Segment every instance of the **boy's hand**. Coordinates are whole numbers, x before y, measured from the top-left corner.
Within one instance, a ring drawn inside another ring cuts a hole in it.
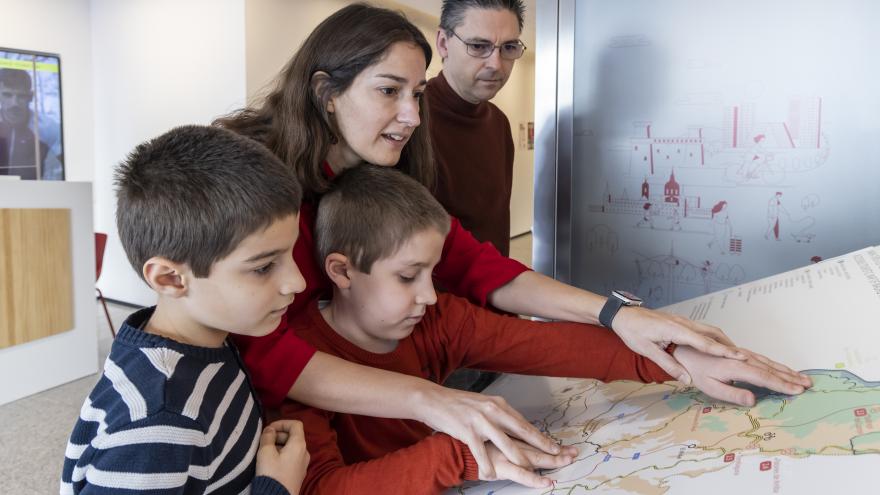
[[[671,342],[681,346],[689,346],[708,355],[737,360],[745,360],[748,356],[739,349],[735,345],[719,328],[672,314],[640,307],[622,307],[612,322],[614,331],[631,350],[653,361],[667,373],[683,383],[691,385],[691,378],[688,373],[689,369],[664,351]]]
[[[485,441],[490,443],[515,465],[530,466],[529,455],[523,447],[528,445],[532,446],[531,451],[541,451],[555,455],[560,454],[561,448],[553,440],[542,433],[533,425],[527,421],[502,398],[446,388],[433,385],[429,388],[423,389],[416,400],[423,406],[419,409],[429,413],[417,418],[432,428],[447,434],[461,441],[467,445],[478,464],[480,479],[498,479],[494,466],[488,455]],[[514,441],[511,437],[519,438],[522,442]]]
[[[504,480],[510,480],[525,486],[533,488],[546,488],[551,486],[553,482],[550,478],[538,475],[533,469],[553,469],[563,467],[572,463],[578,454],[577,448],[572,446],[562,447],[560,453],[556,455],[548,454],[528,445],[518,441],[513,441],[529,463],[521,466],[513,463],[494,445],[487,442],[486,447],[489,458],[493,465],[496,475],[492,478],[485,478],[481,476],[480,479],[485,481]]]
[[[746,357],[743,361],[730,359],[709,355],[687,346],[678,346],[673,353],[674,357],[685,366],[693,379],[693,385],[711,397],[745,406],[753,406],[757,400],[751,391],[734,387],[728,384],[733,381],[742,381],[788,395],[798,395],[813,384],[810,378],[764,356],[740,348]]]
[[[256,458],[256,475],[269,477],[279,482],[292,494],[299,493],[309,462],[309,455],[306,449],[302,422],[294,420],[279,420],[265,427],[260,438],[260,444]]]

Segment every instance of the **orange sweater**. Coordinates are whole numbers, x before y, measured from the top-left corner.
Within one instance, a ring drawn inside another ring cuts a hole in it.
[[[500,315],[472,305],[465,300],[448,294],[441,294],[436,305],[429,307],[424,317],[409,337],[401,341],[395,350],[386,354],[376,354],[361,349],[337,334],[324,320],[314,302],[291,326],[300,337],[322,351],[357,363],[424,378],[440,383],[453,371],[462,367],[536,375],[595,378],[605,381],[621,379],[663,382],[672,378],[652,362],[630,351],[614,333],[602,327],[570,323],[544,323]],[[444,434],[435,434],[421,422],[334,413],[305,406],[288,400],[280,409],[268,412],[269,420],[285,417],[302,421],[311,459],[301,494],[367,494],[384,493],[431,494],[476,478],[477,468],[474,458],[464,444]]]

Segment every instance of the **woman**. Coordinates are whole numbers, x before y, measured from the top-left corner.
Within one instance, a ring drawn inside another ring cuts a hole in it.
[[[308,285],[288,309],[288,315],[300,310],[330,286],[314,256],[313,230],[316,199],[330,187],[333,174],[366,160],[381,165],[397,166],[429,187],[435,175],[423,109],[418,104],[432,50],[420,31],[396,12],[354,4],[335,13],[315,29],[279,76],[277,87],[259,107],[243,109],[214,123],[260,141],[296,170],[306,195],[300,214],[300,235],[292,253]],[[359,366],[316,351],[294,335],[284,318],[276,331],[264,338],[237,341],[264,405],[277,406],[287,396],[315,407],[342,412],[419,420],[466,443],[478,461],[481,479],[494,479],[494,470],[485,451],[484,441],[492,441],[513,463],[529,465],[525,455],[506,434],[513,436],[554,455],[561,450],[499,398],[446,389],[424,380]],[[488,250],[458,226],[455,255],[450,258],[450,287],[477,299],[488,290],[476,284],[456,284]],[[495,267],[487,285],[500,285],[527,268],[517,264]],[[474,260],[469,266],[460,260]]]
[[[727,210],[727,202],[722,200],[714,205],[711,210],[712,228],[713,239],[707,245],[710,249],[714,247],[722,254],[728,254],[730,240],[732,236],[732,229]]]
[[[385,166],[396,166],[430,188],[435,178],[424,107],[419,103],[432,50],[420,31],[398,13],[364,5],[350,5],[327,18],[310,35],[279,76],[276,87],[261,104],[218,120],[216,124],[259,140],[297,171],[307,196],[301,212],[299,238],[293,254],[307,282],[306,290],[288,310],[288,315],[302,310],[303,305],[330,286],[314,257],[313,230],[316,199],[331,186],[333,175],[364,162]],[[606,298],[559,283],[499,254],[489,243],[479,244],[454,218],[441,261],[434,273],[436,280],[450,291],[482,305],[490,304],[503,311],[596,324]],[[326,383],[317,378],[316,356],[307,365],[290,363],[290,356],[302,355],[308,347],[283,323],[272,335],[242,343],[244,358],[266,403],[273,406],[287,396],[320,408],[389,417],[400,413],[388,410],[390,389],[382,388],[383,404],[369,404],[370,395],[363,391],[361,376],[349,375],[359,390],[348,390],[329,401]],[[687,373],[665,350],[670,342],[691,346],[710,354],[743,358],[719,329],[641,308],[626,308],[614,319],[614,329],[631,348],[653,360],[673,376],[689,383]],[[512,416],[500,419],[499,424],[537,447],[551,449],[534,432],[513,421]],[[335,369],[323,368],[335,378],[346,378]],[[499,445],[506,454],[517,455],[513,447]],[[492,440],[506,441],[494,431]],[[478,457],[482,471],[485,457]],[[478,443],[465,441],[472,449]]]

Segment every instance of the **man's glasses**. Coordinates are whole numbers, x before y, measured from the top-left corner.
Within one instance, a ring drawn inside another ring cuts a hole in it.
[[[497,47],[499,51],[501,58],[512,60],[520,58],[527,47],[519,40],[505,42],[499,45],[495,45],[487,42],[470,42],[466,41],[453,31],[449,31],[466,46],[466,50],[469,55],[478,58],[489,58]]]

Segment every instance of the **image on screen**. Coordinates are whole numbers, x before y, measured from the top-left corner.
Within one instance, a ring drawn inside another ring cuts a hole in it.
[[[59,55],[4,48],[0,48],[0,176],[16,176],[24,180],[65,180],[64,166],[60,59]]]

